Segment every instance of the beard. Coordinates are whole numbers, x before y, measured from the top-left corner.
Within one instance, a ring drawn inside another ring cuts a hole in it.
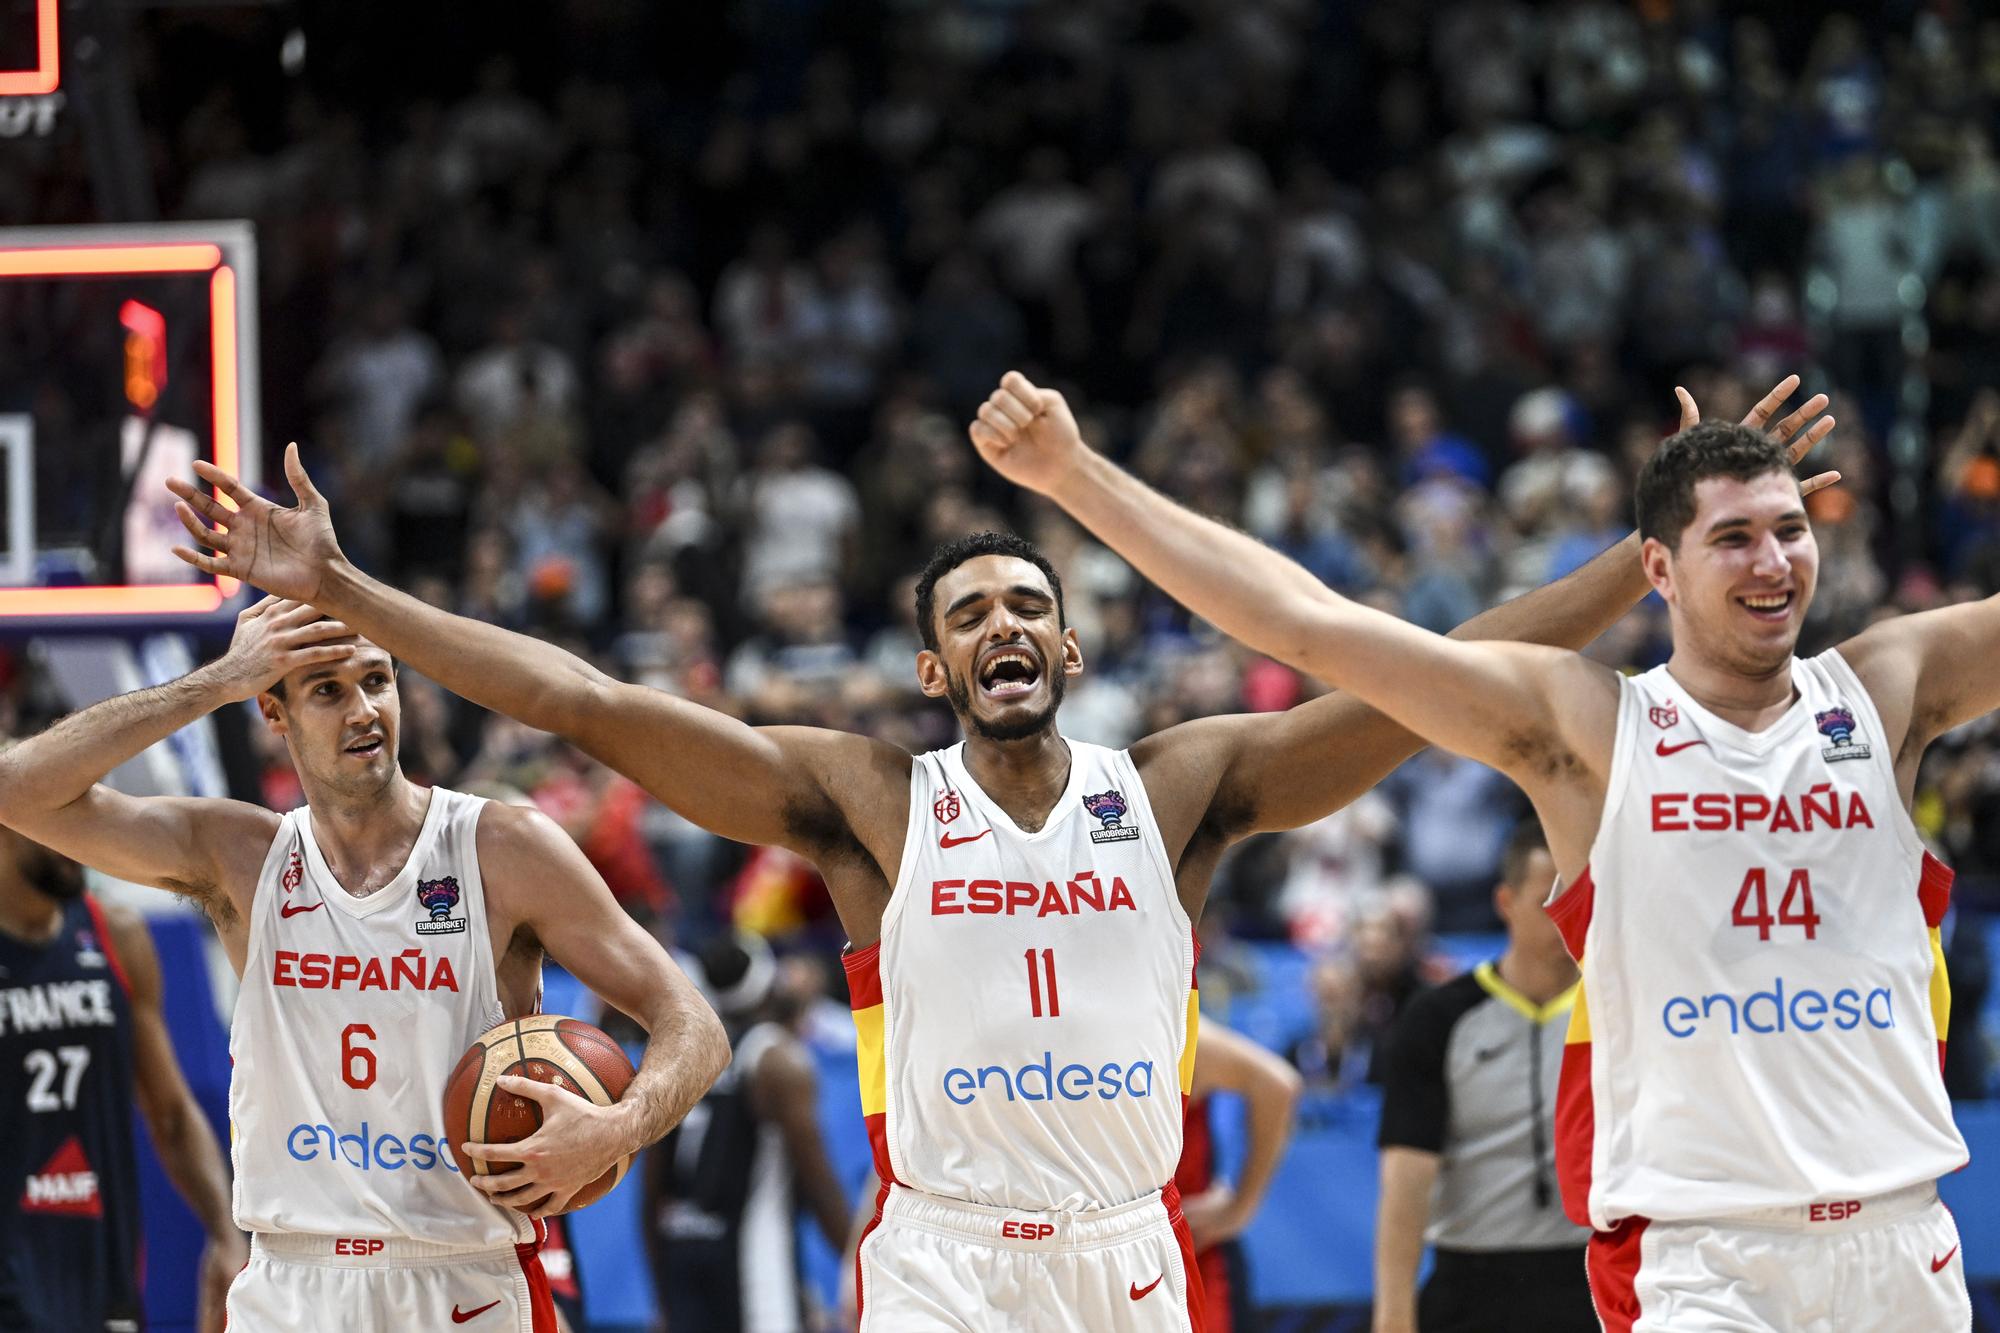
[[[1051,725],[1065,695],[1066,675],[1058,669],[1050,678],[1049,699],[1045,708],[1014,720],[996,723],[979,717],[973,710],[969,682],[946,669],[947,696],[953,710],[966,730],[984,739],[1002,743],[1024,740],[1041,732]]]
[[[80,897],[85,889],[85,879],[81,868],[77,863],[38,847],[35,855],[23,862],[20,868],[25,881],[41,894],[59,903],[68,903]]]

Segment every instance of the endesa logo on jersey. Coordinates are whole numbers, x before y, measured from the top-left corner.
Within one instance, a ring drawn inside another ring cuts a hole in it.
[[[405,1136],[385,1132],[373,1134],[367,1121],[361,1122],[358,1132],[340,1133],[327,1124],[298,1123],[286,1133],[286,1151],[299,1162],[325,1161],[363,1171],[395,1171],[407,1167],[424,1172],[441,1167],[457,1174],[458,1169],[450,1155],[445,1136],[421,1132]]]
[[[1864,1026],[1885,1031],[1895,1027],[1892,992],[1885,986],[1865,990],[1848,985],[1829,992],[1811,987],[1791,986],[1780,976],[1766,989],[1739,996],[1721,992],[1698,996],[1674,996],[1662,1008],[1662,1022],[1669,1035],[1682,1040],[1704,1033],[1752,1034],[1817,1033],[1830,1026],[1838,1031],[1851,1031]]]
[[[1084,1101],[1093,1097],[1107,1101],[1153,1097],[1156,1082],[1153,1061],[1106,1062],[1093,1066],[1077,1063],[1056,1064],[1052,1051],[1045,1051],[1040,1060],[1015,1067],[995,1064],[976,1068],[954,1067],[945,1071],[941,1084],[946,1098],[958,1106],[970,1105],[984,1096],[1002,1098],[1007,1101]]]

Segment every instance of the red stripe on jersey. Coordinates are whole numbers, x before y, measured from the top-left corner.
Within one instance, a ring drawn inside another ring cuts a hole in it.
[[[1547,907],[1547,914],[1557,927],[1571,956],[1580,963],[1583,957],[1585,942],[1594,903],[1594,884],[1587,864],[1575,881]]]
[[[1642,1312],[1636,1292],[1636,1280],[1641,1264],[1641,1239],[1650,1221],[1642,1216],[1623,1219],[1613,1230],[1594,1234],[1588,1245],[1586,1264],[1587,1278],[1594,1306],[1605,1333],[1630,1333]]]
[[[99,904],[92,895],[87,893],[82,896],[84,904],[93,922],[100,952],[104,954],[115,977],[129,997],[131,990],[130,982]]]
[[[1955,872],[1927,850],[1923,855],[1918,893],[1927,926],[1935,928],[1940,925],[1948,909]]]
[[[850,992],[851,1009],[858,1011],[884,1003],[879,967],[881,945],[879,940],[864,949],[850,951],[843,955],[842,963]]]
[[[1196,1258],[1191,1232],[1182,1210],[1180,1191],[1171,1180],[1161,1191],[1161,1200],[1166,1209],[1180,1252],[1187,1286],[1186,1304],[1190,1333],[1206,1333],[1206,1304],[1201,1270]]]
[[[1183,1096],[1183,1138],[1181,1154],[1173,1180],[1183,1196],[1202,1194],[1212,1185],[1214,1177],[1214,1151],[1209,1099],[1193,1099]]]
[[[1579,1041],[1564,1046],[1555,1113],[1555,1162],[1559,1189],[1566,1215],[1580,1226],[1590,1226],[1589,1202],[1594,1146],[1594,1109],[1591,1080],[1591,1043]]]
[[[886,1184],[901,1184],[894,1174],[890,1161],[886,1132],[886,1112],[863,1116],[877,1178]]]
[[[1202,948],[1202,944],[1197,930],[1191,930],[1194,958],[1194,973],[1191,977],[1191,986],[1198,990],[1198,969]]]
[[[1938,1060],[1941,1077],[1944,1072],[1947,1052],[1947,1040],[1941,1039],[1937,1041]]]

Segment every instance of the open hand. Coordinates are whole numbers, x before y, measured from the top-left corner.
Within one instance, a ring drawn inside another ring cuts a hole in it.
[[[301,602],[267,597],[240,612],[228,651],[208,668],[215,683],[231,702],[253,698],[301,667],[341,661],[353,655],[357,645],[348,626],[339,621],[323,618],[320,610]]]
[[[241,579],[277,596],[309,602],[318,594],[327,571],[344,561],[331,522],[328,506],[300,463],[296,442],[287,446],[283,465],[299,503],[296,507],[282,507],[254,493],[234,476],[200,459],[193,464],[196,472],[209,486],[219,489],[234,502],[234,510],[184,478],[169,478],[165,485],[177,497],[176,514],[197,544],[212,550],[212,555],[181,546],[171,548],[180,559],[209,573]]]
[[[1088,453],[1075,419],[1060,391],[1039,388],[1018,371],[1005,374],[1000,386],[978,410],[977,419],[969,425],[970,438],[984,460],[1010,482],[1045,495],[1054,495]]]
[[[1824,393],[1815,394],[1797,409],[1772,425],[1766,424],[1800,384],[1799,375],[1793,374],[1785,377],[1751,408],[1740,424],[1763,432],[1766,436],[1787,447],[1791,463],[1796,466],[1835,429],[1836,420],[1830,416],[1819,416],[1830,403]],[[1701,420],[1696,404],[1686,389],[1676,385],[1675,391],[1681,408],[1680,429],[1685,430]],[[1826,471],[1800,481],[1801,497],[1837,483],[1842,478],[1838,471]]]
[[[542,1107],[542,1126],[526,1138],[509,1144],[463,1144],[465,1155],[484,1162],[519,1163],[512,1170],[467,1178],[492,1201],[539,1218],[566,1211],[575,1195],[633,1150],[616,1106],[602,1107],[555,1084],[506,1074],[496,1080],[497,1090],[533,1100]]]

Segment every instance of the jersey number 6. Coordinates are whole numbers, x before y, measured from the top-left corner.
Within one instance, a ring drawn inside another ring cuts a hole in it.
[[[359,1089],[372,1087],[377,1075],[376,1055],[371,1049],[356,1042],[356,1037],[377,1038],[372,1026],[357,1023],[348,1025],[341,1034],[341,1074],[348,1086]]]

